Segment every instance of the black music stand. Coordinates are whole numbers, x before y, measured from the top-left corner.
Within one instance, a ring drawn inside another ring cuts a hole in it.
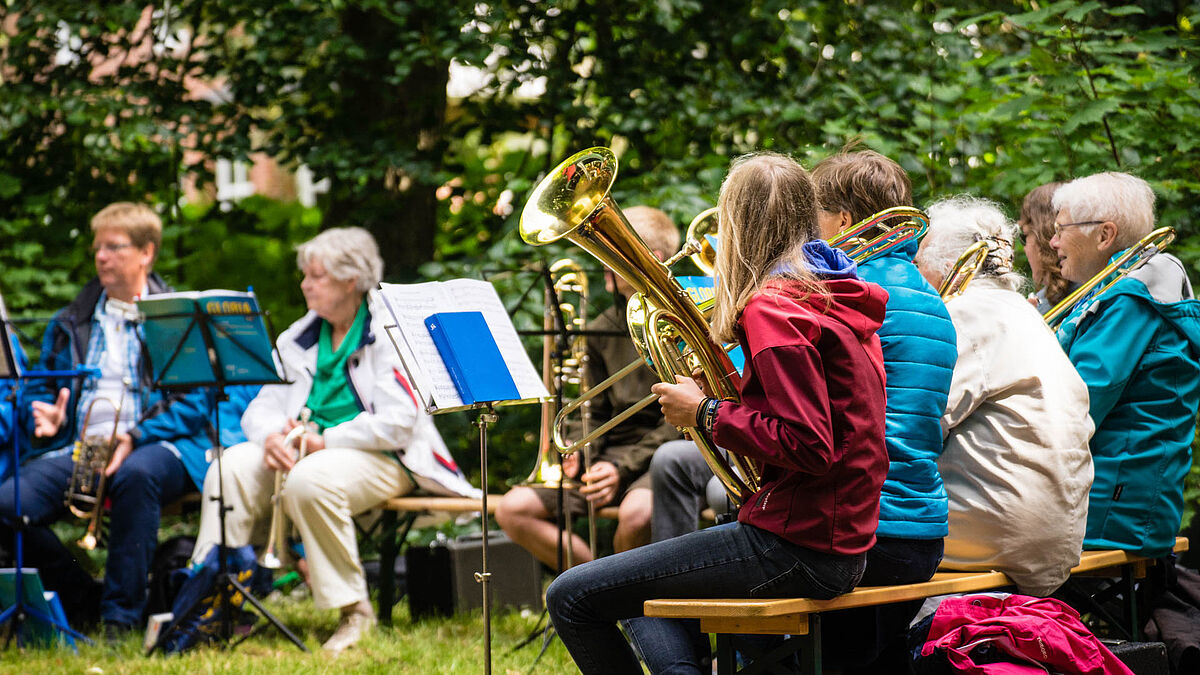
[[[204,387],[216,388],[213,412],[216,437],[213,449],[217,464],[218,488],[217,497],[220,538],[218,553],[217,593],[224,612],[218,634],[219,641],[228,641],[233,635],[231,601],[234,593],[240,593],[256,612],[302,651],[309,651],[302,641],[260,603],[246,587],[228,570],[225,514],[230,508],[225,505],[223,485],[222,457],[224,449],[220,437],[220,403],[229,399],[224,389],[229,385],[260,385],[285,384],[286,380],[278,374],[271,355],[273,349],[264,320],[265,314],[259,310],[253,291],[239,296],[233,303],[213,302],[202,296],[182,297],[178,299],[190,301],[191,311],[171,311],[143,316],[144,331],[152,332],[155,321],[167,326],[178,336],[172,345],[147,339],[145,346],[150,362],[156,388],[189,390]],[[211,588],[164,628],[147,655],[162,647],[168,636],[199,609],[200,601],[214,592]],[[252,632],[227,645],[232,649],[251,636]],[[138,306],[165,299],[152,296]]]
[[[415,393],[427,412],[432,415],[463,410],[476,410],[478,414],[475,423],[479,431],[481,471],[481,527],[482,531],[481,570],[473,576],[481,586],[483,615],[485,632],[485,653],[484,674],[490,675],[492,671],[490,571],[488,565],[489,546],[488,501],[488,427],[497,421],[496,406],[529,403],[535,402],[548,395],[538,378],[536,397],[504,400],[475,399],[469,402],[456,381],[449,385],[458,390],[462,400],[458,404],[443,408],[438,408],[436,386],[432,392],[424,391],[424,383],[430,383],[428,373],[411,357],[417,353],[413,348],[414,341],[425,340],[431,350],[421,354],[426,358],[436,358],[445,362],[447,356],[435,347],[424,321],[428,314],[423,310],[415,314],[397,298],[397,302],[388,301],[389,284],[381,284],[380,298],[396,322],[395,327],[405,345],[403,349],[392,334],[388,332]],[[490,283],[472,281],[468,283],[487,283],[491,298],[473,298],[468,305],[449,308],[476,312],[492,319],[488,324],[489,337],[493,337],[497,328],[519,345],[517,334],[506,309]],[[527,368],[529,372],[536,372],[524,351],[510,352],[501,348],[502,367],[511,372],[515,369]],[[453,367],[446,362],[447,373]],[[517,385],[518,396],[524,395]],[[420,373],[420,377],[414,377],[414,373]],[[447,383],[452,381],[447,374]]]

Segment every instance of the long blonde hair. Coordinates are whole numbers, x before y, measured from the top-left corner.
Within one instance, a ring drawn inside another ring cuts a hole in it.
[[[716,260],[715,303],[710,334],[717,342],[731,342],[736,339],[735,328],[743,308],[770,278],[788,278],[806,282],[811,292],[823,292],[807,264],[802,248],[808,242],[819,237],[817,205],[813,183],[807,171],[788,156],[771,153],[756,153],[735,159],[722,185],[718,202],[720,243]]]

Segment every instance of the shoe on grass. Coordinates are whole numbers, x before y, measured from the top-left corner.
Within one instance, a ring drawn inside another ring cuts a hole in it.
[[[370,603],[364,600],[342,610],[341,620],[331,637],[322,645],[323,649],[333,654],[338,654],[356,643],[375,626],[376,620]]]

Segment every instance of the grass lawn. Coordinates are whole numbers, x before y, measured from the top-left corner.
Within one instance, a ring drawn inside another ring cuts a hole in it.
[[[337,622],[336,611],[315,611],[310,599],[284,600],[267,604],[305,643],[312,653],[302,653],[272,628],[255,636],[231,652],[207,646],[180,656],[144,656],[141,635],[132,636],[118,646],[108,647],[98,637],[96,646],[81,645],[77,656],[68,649],[33,648],[0,650],[0,673],[19,675],[54,674],[106,675],[132,673],[175,673],[191,675],[214,673],[276,674],[300,675],[311,673],[482,673],[484,648],[482,613],[478,610],[448,619],[424,619],[415,623],[410,621],[405,600],[396,605],[393,629],[379,628],[357,646],[334,658],[321,652],[320,644],[333,630]],[[539,613],[511,611],[493,612],[492,629],[493,673],[514,675],[529,673],[541,644],[541,638],[512,654],[513,648],[537,626]],[[550,674],[578,672],[560,641],[555,640],[532,672]]]

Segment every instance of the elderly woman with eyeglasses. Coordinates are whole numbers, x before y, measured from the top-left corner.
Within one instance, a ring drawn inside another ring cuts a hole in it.
[[[225,520],[227,542],[232,548],[250,543],[256,527],[270,519],[276,471],[287,471],[282,493],[282,506],[302,537],[314,602],[318,609],[340,609],[341,621],[323,647],[336,653],[356,643],[374,623],[363,568],[359,559],[353,517],[390,498],[421,488],[446,494],[475,494],[455,464],[429,415],[416,402],[393,344],[386,336],[380,308],[372,306],[367,293],[381,280],[383,265],[375,239],[364,228],[331,228],[297,248],[297,262],[304,275],[301,288],[310,312],[280,334],[276,346],[290,384],[266,385],[241,417],[248,442],[227,449],[220,477],[214,463],[205,482],[202,518],[193,560],[200,564],[220,539],[216,494],[221,477],[228,511]],[[297,459],[299,441],[284,444],[288,432],[298,426],[302,408],[311,411],[312,430],[302,434],[307,456]]]
[[[1089,389],[1091,415],[1097,427],[1089,446],[1095,463],[1095,480],[1090,494],[1085,549],[1129,549],[1149,558],[1169,554],[1180,526],[1184,504],[1183,483],[1191,465],[1191,449],[1200,397],[1200,307],[1181,261],[1167,253],[1157,253],[1147,263],[1104,292],[1079,302],[1058,329],[1059,341]],[[1154,193],[1146,180],[1124,173],[1108,172],[1077,179],[1059,188],[1053,197],[1056,233],[1050,243],[1059,257],[1064,278],[1083,284],[1154,229]]]
[[[1009,575],[1024,594],[1047,596],[1063,583],[1079,559],[1087,511],[1085,499],[1092,482],[1092,462],[1087,443],[1094,427],[1088,415],[1088,394],[1086,386],[1035,309],[1017,291],[1024,280],[1012,270],[1014,228],[994,203],[963,195],[929,206],[930,227],[915,259],[927,279],[937,288],[966,249],[982,240],[990,250],[981,268],[966,290],[946,303],[958,336],[958,356],[942,426],[945,442],[938,464],[949,498],[949,529],[942,566],[961,570],[999,570]]]

